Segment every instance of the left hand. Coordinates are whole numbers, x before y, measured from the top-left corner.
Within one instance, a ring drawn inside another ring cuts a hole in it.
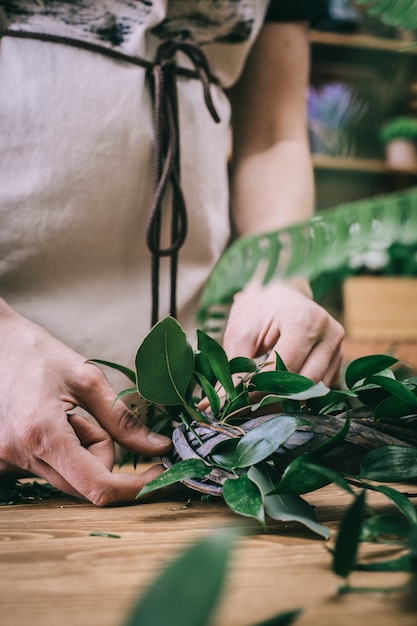
[[[342,343],[344,336],[344,328],[326,310],[289,283],[272,281],[267,286],[251,284],[235,296],[224,335],[223,346],[230,358],[237,356],[259,357],[267,353],[277,351],[289,371],[299,373],[317,382],[321,380],[327,385],[335,384],[339,376],[342,359]]]

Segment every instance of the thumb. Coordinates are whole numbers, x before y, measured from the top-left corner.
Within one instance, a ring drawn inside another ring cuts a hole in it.
[[[80,395],[80,405],[90,413],[97,421],[112,437],[119,444],[130,451],[147,456],[159,456],[168,452],[172,445],[170,439],[149,429],[134,412],[129,409],[120,399],[116,399],[115,394],[104,374],[92,364],[89,373],[90,382],[83,381],[83,389]]]

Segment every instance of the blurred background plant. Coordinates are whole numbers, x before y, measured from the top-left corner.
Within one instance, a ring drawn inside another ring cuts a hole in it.
[[[385,150],[385,160],[388,166],[395,169],[412,169],[417,168],[417,118],[413,116],[397,116],[385,122],[381,127],[379,134],[379,139]]]
[[[352,130],[354,126],[363,116],[367,108],[366,104],[358,98],[353,88],[343,83],[337,82],[329,82],[318,87],[310,86],[308,94],[308,114],[310,143],[312,152],[317,153],[348,156],[354,152],[354,134]]]
[[[387,121],[382,125],[379,136],[381,141],[384,145],[394,139],[403,138],[417,143],[417,118],[412,116],[399,116]]]

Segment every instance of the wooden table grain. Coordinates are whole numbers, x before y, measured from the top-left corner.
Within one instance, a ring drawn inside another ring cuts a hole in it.
[[[223,525],[236,523],[237,517],[219,500],[204,503],[196,495],[187,506],[189,494],[173,487],[163,493],[155,494],[143,504],[102,509],[65,497],[31,503],[0,507],[0,626],[122,626],[131,606],[155,576],[184,546]],[[214,626],[249,626],[284,610],[299,608],[304,610],[296,622],[297,626],[351,626],[358,621],[365,626],[417,626],[417,609],[406,593],[384,594],[339,595],[335,592],[340,581],[331,571],[331,558],[326,547],[332,546],[297,524],[269,523],[267,533],[248,519],[249,527],[256,532],[240,541],[233,556],[222,599],[216,614]],[[334,531],[350,497],[333,484],[306,497],[315,507],[318,520]],[[379,586],[400,585],[409,579],[406,574],[356,572],[350,581],[356,585]],[[393,511],[381,494],[372,493],[373,505],[381,512]],[[366,544],[363,555],[374,553],[387,557],[389,549]],[[99,532],[115,534],[120,538],[90,535]]]

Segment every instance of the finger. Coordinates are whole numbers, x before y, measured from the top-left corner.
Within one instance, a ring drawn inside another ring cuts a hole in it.
[[[102,462],[105,467],[110,470],[113,468],[114,460],[114,444],[109,434],[102,428],[98,425],[93,423],[81,416],[74,414],[67,414],[68,420],[79,440],[82,446]]]
[[[132,474],[112,473],[95,457],[84,448],[80,447],[71,451],[71,465],[66,454],[61,454],[58,460],[54,459],[55,471],[59,474],[58,483],[70,485],[70,489],[59,487],[72,495],[78,495],[97,506],[106,506],[124,503],[132,503],[142,488],[151,480],[164,471],[163,465],[157,464],[140,474]]]
[[[87,500],[98,506],[105,506],[120,503],[133,502],[137,494],[146,483],[160,474],[163,470],[162,465],[155,465],[143,474],[131,474],[113,473],[95,456],[82,446],[70,424],[66,423],[63,429],[59,427],[51,428],[48,434],[48,445],[40,456],[32,462],[30,469],[56,487],[67,493]]]
[[[300,370],[300,374],[317,382],[320,380],[327,386],[333,385],[339,374],[342,361],[342,348],[339,346],[332,355],[325,351],[322,346],[317,345],[311,352]]]
[[[142,421],[120,400],[115,400],[114,392],[104,375],[94,366],[87,365],[86,370],[89,374],[85,376],[81,382],[77,380],[78,395],[77,399],[80,405],[89,412],[106,431],[122,446],[134,452],[148,456],[160,456],[168,452],[172,444],[169,438],[154,432],[144,425]]]

